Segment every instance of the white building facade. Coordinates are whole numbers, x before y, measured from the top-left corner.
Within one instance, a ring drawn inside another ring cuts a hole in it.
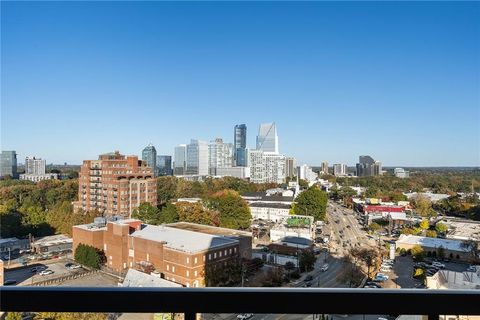
[[[291,210],[291,205],[279,203],[254,202],[249,204],[250,209],[252,217],[255,220],[259,219],[264,220],[272,221],[274,222],[278,222],[282,221],[289,216],[290,208]]]
[[[209,175],[219,175],[217,171],[220,168],[231,168],[233,164],[233,154],[234,156],[233,144],[229,143],[224,143],[221,138],[217,138],[209,144],[208,148],[209,154]]]
[[[307,181],[310,182],[316,181],[318,177],[318,174],[313,171],[312,168],[305,164],[303,165],[298,167],[297,170],[298,176],[299,178]]]
[[[347,165],[345,164],[334,164],[333,167],[334,175],[337,176],[346,176],[347,174]]]
[[[248,163],[250,170],[250,181],[256,183],[284,183],[286,176],[286,165],[285,156],[274,153],[269,152],[265,152],[261,150],[250,150],[248,156]]]
[[[33,182],[37,182],[45,180],[58,179],[58,174],[52,173],[46,174],[46,160],[40,158],[32,157],[26,157],[25,162],[25,174],[20,174],[19,180],[28,180]]]

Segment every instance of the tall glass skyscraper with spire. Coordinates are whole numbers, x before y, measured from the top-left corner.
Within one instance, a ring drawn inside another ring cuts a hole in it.
[[[155,147],[150,143],[148,146],[143,149],[142,154],[142,160],[146,161],[147,165],[151,168],[155,176],[157,176],[158,170],[156,165],[157,153]]]
[[[238,124],[240,125],[235,125],[234,130],[234,161],[236,166],[240,166],[245,167],[247,166],[246,140],[247,134],[247,128],[245,124]]]

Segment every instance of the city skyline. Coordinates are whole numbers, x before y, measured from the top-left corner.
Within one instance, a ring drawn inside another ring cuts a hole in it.
[[[219,137],[233,144],[233,125],[245,123],[248,128],[247,147],[254,148],[256,131],[260,123],[276,122],[281,153],[296,158],[298,164],[320,165],[322,161],[355,165],[359,155],[368,154],[382,162],[382,166],[480,166],[480,158],[478,89],[480,64],[479,59],[479,3],[251,3],[172,3],[150,2],[135,3],[63,2],[53,3],[2,2],[2,91],[1,150],[16,150],[20,164],[27,155],[36,154],[51,163],[79,164],[102,153],[118,150],[125,154],[140,155],[144,146],[151,141],[159,154],[173,155],[174,146],[195,139],[209,141]],[[83,23],[88,16],[89,26]]]

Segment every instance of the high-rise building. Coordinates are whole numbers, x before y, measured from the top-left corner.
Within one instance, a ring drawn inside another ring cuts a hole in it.
[[[309,182],[314,182],[318,178],[318,174],[313,171],[311,167],[305,164],[303,165],[298,167],[297,170],[299,179],[305,180]]]
[[[239,125],[235,125],[234,130],[234,144],[233,148],[234,152],[234,161],[236,166],[240,166],[245,167],[247,166],[246,145],[247,132],[247,128],[245,124],[241,124]]]
[[[172,164],[172,157],[168,155],[158,155],[157,158],[157,163],[156,161],[158,175],[162,176],[169,175],[173,175]]]
[[[46,173],[46,161],[40,158],[32,157],[26,157],[25,162],[25,173],[20,175],[20,180],[27,180],[37,182],[45,180],[56,179],[58,178],[58,174],[54,173]]]
[[[297,174],[296,166],[296,162],[295,158],[291,157],[286,157],[286,177],[291,178],[295,177]]]
[[[187,146],[186,171],[186,175],[196,175],[205,176],[209,174],[209,157],[208,146],[207,142],[199,140],[192,139],[190,143]]]
[[[114,152],[100,155],[98,160],[84,160],[80,170],[79,181],[79,201],[74,202],[74,209],[87,211],[96,210],[105,215],[120,215],[124,217],[130,216],[133,210],[138,207],[141,203],[147,202],[155,206],[157,203],[157,187],[152,168],[147,165],[145,161],[139,160],[137,156],[125,156],[116,151]]]
[[[333,172],[335,176],[346,176],[347,174],[347,165],[345,164],[334,164],[333,167]]]
[[[156,177],[157,174],[156,170],[157,166],[156,163],[157,157],[157,153],[155,147],[151,144],[150,144],[142,150],[142,160],[145,161],[148,166],[151,167],[153,172]]]
[[[286,163],[285,156],[277,154],[270,152],[265,152],[261,150],[249,150],[248,155],[248,163],[250,170],[250,181],[256,183],[285,183],[285,171]]]
[[[221,138],[217,138],[208,145],[209,157],[209,175],[217,175],[217,168],[228,168],[232,167],[233,163],[233,145],[230,143],[224,143]]]
[[[256,143],[256,149],[261,150],[265,152],[269,152],[273,153],[278,154],[279,150],[278,149],[278,137],[275,123],[265,123],[260,125]]]
[[[185,175],[186,173],[187,145],[185,144],[181,144],[177,146],[176,145],[174,152],[174,175]]]
[[[42,160],[41,158],[30,157],[26,157],[25,162],[25,174],[34,175],[45,175],[46,171],[46,160]]]
[[[321,164],[321,170],[320,170],[322,174],[329,174],[328,162],[327,161],[323,161]]]
[[[367,155],[362,155],[364,156],[359,156],[359,163],[356,164],[356,170],[357,176],[375,176],[383,174],[382,169],[382,165],[380,161],[376,161],[371,157]]]
[[[2,151],[0,155],[0,177],[4,177],[9,176],[14,179],[18,178],[17,169],[17,155],[15,151]]]

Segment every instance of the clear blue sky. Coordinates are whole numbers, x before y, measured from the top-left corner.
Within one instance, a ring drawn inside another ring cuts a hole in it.
[[[233,143],[233,126],[244,122],[248,128],[248,145],[253,147],[259,123],[275,121],[278,127],[280,151],[310,165],[318,165],[323,160],[354,165],[360,154],[368,154],[387,165],[418,166],[459,166],[480,165],[480,4],[476,2],[383,2],[242,2],[1,2],[1,104],[1,143],[4,150],[16,149],[22,163],[26,155],[35,155],[56,163],[80,163],[84,159],[95,159],[100,153],[116,150],[129,154],[140,154],[143,147],[152,141],[159,154],[172,154],[175,145],[189,142],[190,138],[212,140],[217,136]]]

